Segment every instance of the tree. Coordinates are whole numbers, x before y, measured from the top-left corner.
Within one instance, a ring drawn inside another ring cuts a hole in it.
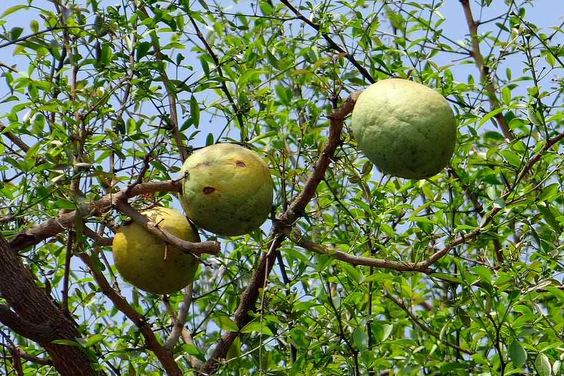
[[[0,131],[0,327],[4,374],[25,375],[164,374],[375,375],[558,374],[564,346],[562,267],[564,211],[562,142],[562,24],[537,26],[528,16],[540,2],[526,1],[348,1],[262,1],[225,6],[224,2],[190,1],[27,1],[13,6],[3,5],[0,68],[2,76]],[[203,242],[182,244],[186,251],[199,255],[201,263],[195,283],[170,297],[144,293],[123,282],[112,264],[110,241],[118,225],[152,204],[178,207],[179,167],[192,150],[218,142],[238,142],[256,151],[268,161],[275,183],[276,197],[270,221],[249,235],[220,238],[200,230]],[[436,89],[448,99],[458,119],[457,148],[448,168],[432,178],[416,181],[382,175],[358,150],[350,132],[349,115],[359,92],[371,83],[390,77],[408,78]]]

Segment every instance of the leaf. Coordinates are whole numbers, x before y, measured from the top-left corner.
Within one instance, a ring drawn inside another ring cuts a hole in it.
[[[497,108],[493,110],[492,110],[481,119],[478,125],[478,128],[482,127],[484,124],[502,111],[502,108]]]
[[[190,115],[191,123],[195,126],[193,127],[198,128],[200,121],[200,109],[199,104],[194,95],[190,99]]]
[[[545,354],[541,353],[539,353],[535,361],[535,367],[537,372],[539,376],[551,376],[552,374],[552,370],[550,362],[548,358]]]
[[[490,269],[484,266],[479,265],[479,266],[474,267],[473,270],[480,278],[483,282],[488,282],[486,283],[492,284],[492,273]]]
[[[202,361],[205,360],[205,357],[201,350],[193,344],[188,344],[186,343],[182,345],[182,347],[183,351],[188,354],[191,355],[195,356]]]
[[[561,184],[559,183],[554,183],[545,187],[542,192],[538,198],[538,200],[543,201],[548,201],[552,200],[557,197],[560,193],[561,188]]]
[[[386,340],[388,338],[392,332],[393,328],[393,324],[384,324],[382,327],[382,331],[380,339],[382,342]]]
[[[141,59],[147,55],[152,46],[150,42],[146,42],[146,41],[138,44],[136,49],[137,61],[141,60]]]
[[[522,366],[526,363],[527,357],[527,353],[516,339],[509,346],[508,350],[512,363],[515,368],[518,368]]]
[[[4,11],[0,17],[1,18],[3,18],[21,9],[27,9],[30,7],[27,5],[23,5],[19,4],[21,5],[16,5],[9,8]]]
[[[280,101],[283,105],[289,105],[291,101],[291,97],[290,90],[282,85],[278,85],[275,87],[275,91]]]
[[[19,38],[21,35],[23,31],[23,28],[19,27],[13,27],[10,31],[10,38],[11,40],[15,40]]]
[[[365,331],[359,327],[358,327],[354,329],[352,336],[353,343],[357,349],[365,349],[366,347],[367,340],[367,336]]]
[[[208,133],[207,137],[206,138],[206,146],[210,146],[210,145],[214,144],[214,137],[212,133]]]
[[[264,334],[269,336],[273,336],[273,334],[271,330],[263,323],[255,321],[253,321],[248,324],[239,331],[242,333],[257,333]]]
[[[459,278],[446,273],[433,273],[429,275],[431,276],[429,277],[434,277],[439,279],[449,281],[458,284],[464,284],[464,282]]]
[[[54,340],[50,343],[56,344],[69,346],[78,347],[82,347],[81,344],[75,341],[66,339],[56,339],[58,340]]]
[[[217,314],[213,319],[219,327],[223,330],[225,330],[231,332],[236,332],[238,331],[238,327],[236,323],[230,318],[226,315],[222,314]]]

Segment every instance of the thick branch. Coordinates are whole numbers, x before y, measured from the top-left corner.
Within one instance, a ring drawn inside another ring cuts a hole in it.
[[[61,310],[56,306],[49,295],[35,284],[35,279],[30,270],[26,268],[16,253],[11,251],[5,239],[0,236],[0,293],[13,311],[2,305],[1,310],[2,322],[10,326],[16,332],[26,336],[46,349],[57,371],[63,376],[94,375],[102,374],[95,367],[96,359],[92,359],[80,346],[74,346],[66,344],[57,344],[55,340],[75,341],[82,336],[73,322],[63,314]],[[23,328],[29,323],[28,328]]]
[[[306,206],[314,196],[317,186],[324,176],[333,155],[340,142],[340,138],[344,120],[352,110],[359,93],[353,93],[340,108],[336,109],[330,116],[331,122],[328,141],[317,161],[313,171],[301,193],[296,197],[286,211],[278,217],[270,237],[268,252],[264,253],[247,287],[242,295],[234,316],[234,321],[240,329],[250,321],[249,312],[254,311],[259,294],[259,290],[264,287],[269,274],[272,269],[279,251],[278,250],[285,238],[284,229],[292,225],[304,211]],[[200,370],[201,375],[210,375],[216,372],[220,365],[221,360],[226,358],[227,353],[233,342],[239,334],[238,332],[228,332],[218,342],[209,359]]]
[[[136,185],[131,189],[123,190],[119,192],[107,194],[100,199],[96,201],[81,205],[74,211],[61,214],[29,229],[15,236],[9,243],[10,247],[14,252],[39,243],[64,231],[74,226],[76,217],[79,216],[84,219],[94,215],[103,215],[111,209],[113,201],[116,195],[123,194],[128,198],[147,193],[164,192],[178,192],[182,189],[179,181],[169,181],[145,183]]]
[[[491,76],[489,68],[485,63],[480,48],[480,43],[478,33],[478,23],[474,20],[469,0],[460,0],[463,8],[472,43],[472,56],[479,71],[481,79],[483,83],[489,99],[491,107],[491,111],[495,111],[501,108]],[[494,117],[505,138],[511,141],[515,138],[507,123],[507,122],[502,112],[498,111]]]
[[[190,307],[192,300],[192,284],[185,288],[183,301],[181,305],[177,314],[174,313],[172,307],[167,301],[170,310],[170,314],[172,318],[173,322],[173,326],[170,334],[164,343],[164,347],[168,349],[172,349],[177,342],[181,335],[187,318],[188,311]]]
[[[50,325],[40,324],[23,319],[17,314],[11,310],[9,306],[0,303],[0,322],[11,329],[16,333],[24,337],[34,339],[37,341],[48,342],[56,338],[56,332]]]

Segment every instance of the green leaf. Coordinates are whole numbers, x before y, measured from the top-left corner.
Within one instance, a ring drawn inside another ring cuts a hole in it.
[[[19,38],[21,35],[23,31],[23,28],[19,27],[13,27],[10,31],[10,38],[11,40],[15,40]]]
[[[561,194],[561,184],[559,183],[554,183],[545,187],[542,191],[542,192],[538,198],[538,200],[543,201],[550,201],[557,197],[557,196]]]
[[[478,266],[477,266],[472,269],[480,278],[483,282],[487,282],[488,284],[492,284],[492,273],[490,269],[484,266],[480,265]]]
[[[492,110],[481,119],[478,125],[478,128],[481,128],[484,124],[502,111],[502,108],[497,108],[493,110]]]
[[[429,275],[431,276],[429,277],[434,277],[439,279],[449,281],[458,284],[464,284],[464,282],[459,278],[446,273],[433,273]]]
[[[206,138],[206,146],[209,146],[214,144],[214,137],[212,133],[208,133],[207,137]]]
[[[354,329],[352,336],[353,343],[357,349],[361,349],[361,350],[366,348],[367,340],[367,336],[365,331],[359,327],[358,327]]]
[[[550,362],[547,356],[543,353],[539,353],[535,361],[535,368],[539,376],[551,376],[552,374],[552,370]]]
[[[205,356],[199,348],[193,344],[184,343],[183,345],[182,343],[182,350],[187,354],[195,356],[199,359],[203,361],[205,360]]]
[[[137,61],[140,61],[143,57],[147,56],[148,53],[152,46],[153,45],[149,42],[146,41],[139,43],[136,48],[136,55]]]
[[[512,363],[515,368],[519,368],[525,364],[527,359],[527,353],[520,344],[517,340],[514,340],[509,346],[508,350]]]
[[[195,96],[191,96],[190,101],[190,115],[191,123],[195,126],[193,127],[198,128],[200,121],[200,107],[198,102]]]
[[[253,321],[243,327],[240,331],[242,333],[257,333],[264,334],[269,336],[273,336],[273,334],[271,330],[267,326],[262,323],[257,321]]]
[[[15,5],[5,10],[0,17],[1,18],[3,18],[11,14],[16,12],[21,9],[29,9],[29,6],[20,4],[21,5]]]
[[[54,340],[50,343],[56,344],[69,346],[78,347],[82,347],[82,345],[76,341],[65,339],[56,339],[58,340]]]
[[[219,327],[223,330],[225,330],[231,332],[236,332],[238,331],[238,327],[236,323],[230,318],[226,315],[222,314],[218,315],[214,315],[213,319]]]

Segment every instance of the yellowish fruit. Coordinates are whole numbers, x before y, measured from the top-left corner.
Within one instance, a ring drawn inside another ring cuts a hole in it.
[[[445,98],[439,93],[424,85],[403,79],[386,79],[369,86],[358,98],[352,113],[352,130],[360,150],[384,173],[403,178],[420,179],[435,175],[447,165],[454,151],[456,140],[456,126],[454,114]]]
[[[267,165],[256,153],[241,146],[233,144],[216,144],[197,151],[187,158],[181,170],[183,178],[183,189],[180,200],[187,215],[194,223],[204,229],[219,235],[230,236],[245,234],[259,227],[267,218],[271,210],[273,199],[273,182]]]
[[[156,236],[148,232],[139,224],[134,222],[119,227],[113,241],[113,255],[115,264],[119,272],[124,279],[141,290],[157,294],[168,294],[178,291],[192,282],[198,265],[196,259],[189,254],[182,251],[176,247],[168,244]],[[162,229],[181,239],[189,241],[196,241],[196,237],[186,217],[179,211],[163,207],[157,207],[142,212]]]

